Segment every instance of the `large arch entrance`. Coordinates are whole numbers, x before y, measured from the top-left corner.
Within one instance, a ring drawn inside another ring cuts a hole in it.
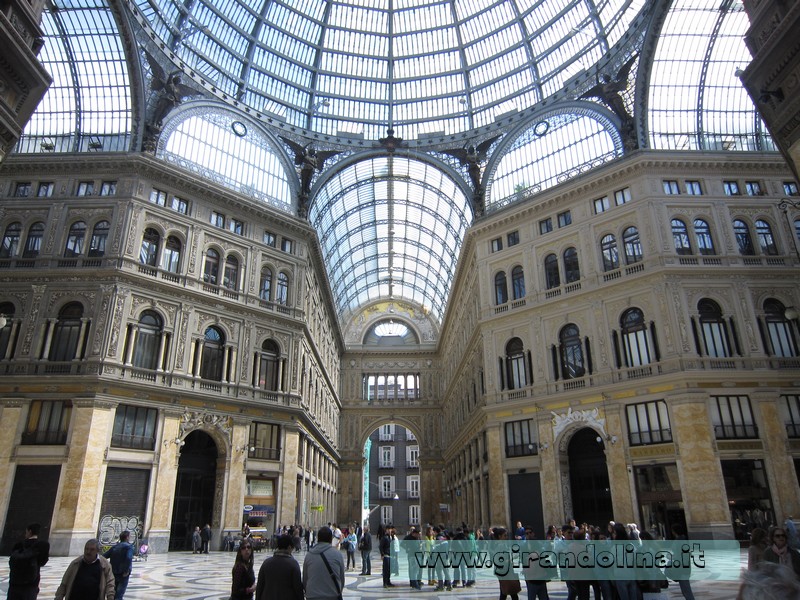
[[[191,549],[191,534],[196,526],[202,527],[207,524],[213,524],[213,517],[217,470],[218,450],[213,438],[205,431],[195,430],[187,435],[180,454],[176,482],[173,513],[171,521],[169,551]]]
[[[593,429],[586,427],[577,431],[570,440],[567,449],[572,507],[572,517],[579,523],[584,522],[600,526],[613,518],[612,499],[605,452],[602,437]]]

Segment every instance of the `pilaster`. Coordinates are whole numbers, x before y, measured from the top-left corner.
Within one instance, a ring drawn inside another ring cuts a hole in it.
[[[219,539],[223,537],[226,530],[239,531],[242,525],[244,500],[246,481],[249,434],[249,423],[234,423],[231,432],[232,447],[224,478],[226,482],[225,497]]]
[[[22,399],[4,398],[0,404],[0,515],[2,519],[0,523],[0,531],[4,530],[9,498],[11,494],[15,473],[16,463],[12,458],[15,447],[19,440],[20,430],[20,422],[23,417],[25,403]]]
[[[297,497],[297,472],[299,445],[299,433],[297,429],[286,427],[285,430],[283,452],[283,473],[280,479],[280,491],[279,495],[280,501],[279,511],[277,517],[277,525],[287,525],[295,522],[295,508]]]
[[[149,510],[149,526],[147,530],[147,537],[149,545],[154,553],[166,553],[169,547],[170,527],[172,516],[177,475],[180,445],[180,428],[181,418],[180,413],[165,413],[162,429],[162,440],[156,456],[156,462],[152,476],[154,490],[153,497],[153,503]]]
[[[510,521],[508,513],[508,504],[505,492],[506,486],[504,479],[505,475],[502,464],[501,450],[504,446],[500,436],[500,425],[487,427],[486,434],[486,451],[489,479],[489,488],[488,492],[490,525],[504,524]]]

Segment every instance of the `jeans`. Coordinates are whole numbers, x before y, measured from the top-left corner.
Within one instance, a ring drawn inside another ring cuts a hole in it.
[[[361,551],[362,564],[362,568],[361,573],[365,575],[371,575],[371,551],[365,550]]]
[[[387,555],[382,557],[382,569],[383,585],[391,585],[391,559],[389,555]]]
[[[115,586],[115,600],[122,600],[128,585],[130,574],[128,573],[127,575],[119,574],[114,574]]]
[[[549,600],[548,590],[547,589],[547,583],[528,580],[526,583],[528,600]]]

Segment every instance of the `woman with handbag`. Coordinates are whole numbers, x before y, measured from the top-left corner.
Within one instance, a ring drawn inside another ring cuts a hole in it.
[[[252,541],[249,539],[245,539],[241,543],[237,552],[232,572],[232,584],[230,600],[253,600],[253,595],[256,588],[256,579],[253,566],[254,562],[253,555]]]

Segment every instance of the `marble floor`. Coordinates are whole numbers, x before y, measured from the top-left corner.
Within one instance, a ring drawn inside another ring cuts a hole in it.
[[[213,552],[208,555],[194,555],[190,552],[174,552],[161,555],[151,555],[148,560],[135,562],[125,600],[229,600],[231,569],[234,557],[233,553]],[[371,577],[359,577],[360,561],[358,569],[347,574],[343,598],[370,600],[395,600],[416,597],[439,600],[493,599],[498,597],[498,585],[496,580],[479,581],[475,588],[457,588],[450,592],[434,592],[432,587],[427,586],[421,591],[415,591],[405,582],[395,580],[397,587],[384,590],[380,573],[380,560],[374,559]],[[53,557],[43,569],[39,598],[49,600],[53,598],[65,569],[72,557]],[[734,600],[739,583],[730,581],[715,582],[692,582],[697,600]],[[8,559],[0,556],[0,597],[5,597],[8,583]],[[566,600],[567,594],[564,583],[549,583],[549,595],[552,600]],[[671,583],[667,592],[669,600],[682,598],[677,584]],[[256,570],[268,554],[256,554]],[[295,555],[301,564],[305,553],[301,552]],[[742,559],[746,566],[746,553]],[[522,598],[526,597],[523,586]]]

